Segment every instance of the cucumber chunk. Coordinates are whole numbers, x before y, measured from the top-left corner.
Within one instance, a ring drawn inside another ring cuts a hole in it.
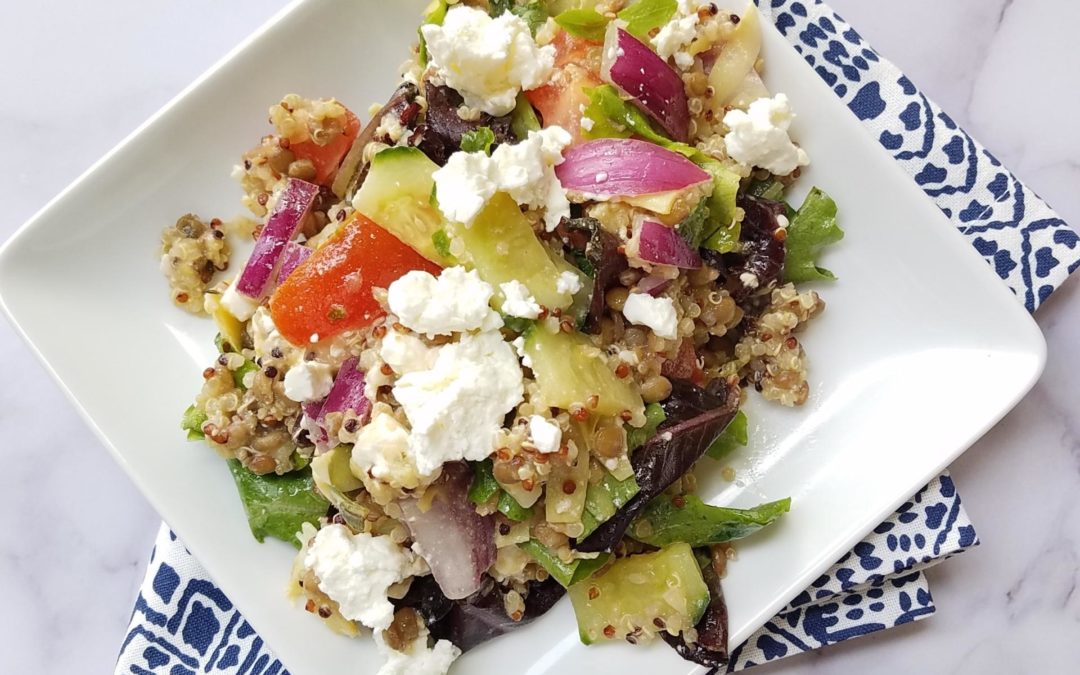
[[[550,309],[568,307],[573,301],[572,294],[558,291],[559,269],[551,259],[517,204],[508,194],[498,193],[488,203],[469,227],[454,225],[454,234],[463,241],[467,256],[483,280],[494,286],[501,304],[499,285],[515,279],[525,285],[539,304]]]
[[[438,250],[432,238],[445,226],[441,212],[430,201],[434,185],[433,174],[439,167],[419,150],[411,147],[393,147],[379,152],[372,161],[368,175],[353,200],[353,206],[359,212],[436,264],[446,266],[454,262]]]
[[[595,407],[588,406],[589,412],[604,416],[614,416],[628,410],[634,417],[643,414],[644,405],[640,396],[626,380],[619,379],[607,365],[600,350],[581,333],[551,333],[542,326],[536,326],[525,338],[525,350],[532,363],[532,369],[540,389],[540,398],[545,405],[569,410],[574,405],[587,406],[593,396],[597,397]]]
[[[584,582],[570,586],[568,592],[577,618],[580,638],[586,644],[608,639],[622,639],[631,634],[640,640],[655,636],[662,630],[675,634],[695,626],[706,610],[710,601],[710,594],[691,547],[684,543],[678,543],[653,553],[635,555],[621,559]]]

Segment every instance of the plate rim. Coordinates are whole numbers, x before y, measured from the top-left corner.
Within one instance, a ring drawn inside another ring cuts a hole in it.
[[[263,38],[305,4],[305,0],[291,0],[223,55],[86,169],[17,228],[9,238],[0,245],[0,278],[6,276],[20,244],[78,187],[111,162],[114,156],[136,141],[152,126],[255,42]],[[1001,406],[977,429],[973,427],[966,440],[942,455],[932,469],[927,471],[922,483],[929,482],[985,435],[988,431],[1017,406],[1041,378],[1047,364],[1047,342],[1033,315],[1012,299],[1013,315],[1006,320],[1023,323],[1027,333],[1024,346],[1031,349],[1022,353],[1035,358],[1027,378]],[[19,291],[7,285],[0,285],[0,308],[16,332],[88,426],[159,516],[164,510],[153,490],[145,484],[141,474],[132,468],[124,455],[86,409],[47,356],[34,341],[7,300]],[[761,609],[747,622],[759,627],[763,625],[815,579],[835,563],[831,556],[802,576],[793,578],[779,599]],[[912,496],[904,495],[887,509],[864,516],[855,532],[846,539],[842,550],[849,550]],[[979,283],[981,293],[1009,293],[1003,281],[987,274],[984,283]],[[935,209],[936,214],[958,238],[961,234],[936,207],[930,198],[920,192],[920,198]],[[865,134],[879,153],[886,153],[863,125],[851,120],[858,129]],[[889,156],[898,179],[911,183],[911,177]],[[762,30],[777,30],[770,21]],[[250,623],[261,623],[260,618],[251,619],[244,614]],[[211,577],[216,577],[210,569],[203,567]],[[706,672],[704,666],[694,672]],[[799,54],[801,63],[809,67]],[[815,84],[825,86],[816,78]]]

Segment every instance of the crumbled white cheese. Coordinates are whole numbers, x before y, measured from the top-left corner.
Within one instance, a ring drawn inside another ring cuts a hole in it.
[[[761,98],[751,103],[747,111],[731,110],[724,117],[724,124],[730,128],[724,139],[728,155],[740,163],[750,166],[764,168],[777,175],[788,175],[798,167],[807,165],[810,161],[807,153],[792,142],[788,131],[794,117],[787,96],[780,92],[773,98]]]
[[[531,359],[526,351],[525,352],[524,338],[520,336],[511,342],[511,343],[519,357],[523,366],[531,369],[533,366]]]
[[[504,297],[502,312],[509,316],[528,319],[537,319],[541,309],[539,304],[526,286],[517,280],[512,280],[499,285]]]
[[[636,352],[624,349],[618,352],[618,358],[629,365],[634,366],[638,365],[640,361]]]
[[[568,294],[573,295],[577,293],[581,290],[582,286],[580,277],[572,271],[563,271],[558,277],[556,283],[556,289],[559,294]]]
[[[709,4],[708,0],[678,0],[677,11],[669,22],[663,26],[651,41],[658,54],[665,60],[674,57],[677,65],[681,68],[686,69],[693,65],[693,56],[683,49],[694,41],[700,21],[698,11],[703,6]]]
[[[225,292],[221,295],[220,304],[231,314],[240,321],[246,321],[252,317],[257,309],[260,305],[259,301],[248,297],[239,293],[236,289],[236,283],[234,282],[228,286]]]
[[[783,214],[779,214],[776,219],[778,227],[782,229],[786,229],[790,224],[789,219]]]
[[[276,348],[282,356],[292,350],[292,346],[280,334],[273,320],[269,309],[263,306],[259,306],[251,318],[250,324],[254,350],[257,356],[263,358],[273,358],[272,353]]]
[[[326,397],[333,385],[333,378],[329,364],[313,361],[302,361],[287,369],[284,380],[284,394],[290,399],[297,402],[317,401]]]
[[[367,533],[353,534],[344,525],[332,524],[321,529],[311,541],[304,559],[304,565],[313,572],[318,580],[319,589],[339,605],[341,614],[347,619],[357,621],[372,628],[385,630],[392,623],[394,607],[386,596],[388,588],[423,570],[423,565],[413,552],[398,545],[388,536],[373,536]]]
[[[408,447],[421,474],[430,474],[445,462],[465,459],[479,462],[491,454],[496,434],[504,418],[523,398],[523,375],[514,350],[496,330],[478,334],[464,333],[459,342],[437,347],[438,355],[431,369],[411,372],[399,378],[392,393],[404,410],[412,429]]]
[[[373,415],[371,420],[358,431],[351,455],[351,469],[354,474],[362,478],[369,475],[395,488],[415,489],[420,485],[421,479],[414,460],[409,452],[409,431],[389,412]]]
[[[498,192],[507,192],[518,204],[537,209],[543,207],[546,230],[553,231],[563,217],[569,217],[569,203],[566,193],[555,174],[554,167],[563,162],[562,152],[572,141],[571,135],[562,127],[552,126],[541,130],[530,132],[527,139],[517,144],[502,144],[489,156],[482,152],[459,152],[452,154],[446,165],[433,174],[440,211],[449,219],[469,226],[489,200]]]
[[[757,288],[759,284],[759,280],[757,275],[751,272],[742,272],[739,277],[740,281],[746,288],[751,289]]]
[[[533,444],[540,453],[554,453],[559,451],[561,443],[562,431],[558,424],[539,415],[532,415],[529,420],[529,433]]]
[[[461,654],[461,650],[448,640],[438,640],[432,648],[428,648],[429,630],[421,622],[418,637],[401,652],[387,645],[381,631],[375,631],[374,637],[379,652],[387,659],[376,675],[446,675],[453,661]]]
[[[404,136],[406,129],[402,125],[397,114],[393,113],[388,113],[383,116],[375,133],[375,138],[387,138],[391,144],[395,144]]]
[[[438,278],[424,271],[414,270],[391,283],[388,289],[388,303],[390,311],[396,315],[402,325],[414,331],[431,337],[472,330],[493,330],[502,327],[502,319],[488,304],[494,292],[493,288],[481,279],[475,270],[467,271],[461,266],[445,268]]]
[[[655,298],[646,293],[631,293],[626,300],[623,310],[624,317],[633,324],[648,326],[657,336],[667,339],[674,339],[678,336],[677,331],[677,320],[676,313],[672,299],[668,297]]]
[[[379,346],[379,354],[383,361],[391,367],[394,372],[400,375],[417,370],[425,370],[430,368],[434,362],[435,352],[416,336],[392,329],[387,331]]]
[[[514,109],[519,91],[534,89],[546,83],[551,77],[555,56],[554,46],[537,46],[527,22],[509,11],[493,19],[486,11],[458,4],[448,11],[442,25],[426,24],[421,29],[426,45],[430,63],[437,77],[461,94],[467,106],[498,116],[505,115]]]
[[[594,128],[595,124],[594,120],[588,116],[582,116],[580,119],[580,125],[582,129],[586,131],[590,131]]]

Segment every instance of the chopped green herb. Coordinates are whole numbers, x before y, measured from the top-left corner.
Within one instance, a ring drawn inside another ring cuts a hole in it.
[[[495,141],[495,136],[493,131],[489,127],[483,126],[465,132],[462,136],[460,147],[463,152],[483,152],[489,156],[491,152],[491,147]]]
[[[444,258],[449,259],[453,257],[450,253],[450,245],[451,241],[449,235],[443,230],[441,229],[432,234],[432,242],[438,254]]]
[[[642,0],[630,5],[618,13],[618,18],[627,23],[626,30],[643,41],[649,41],[651,31],[668,23],[675,14],[677,7],[677,0]]]
[[[249,359],[248,359],[238,368],[232,372],[233,379],[236,387],[245,390],[247,389],[243,381],[247,373],[256,372],[260,369],[255,362]]]
[[[205,434],[202,430],[202,425],[207,421],[208,417],[204,410],[197,407],[193,404],[186,409],[183,415],[181,423],[181,428],[187,431],[187,440],[201,440],[205,438]]]
[[[535,36],[537,32],[547,21],[549,15],[543,3],[538,0],[534,0],[525,4],[511,6],[510,11],[517,16],[523,19],[530,29],[531,33]]]
[[[492,460],[486,459],[480,462],[471,463],[474,475],[468,494],[470,501],[477,505],[483,504],[501,490],[500,486],[495,479],[492,471],[493,467]]]
[[[568,33],[576,37],[599,42],[603,42],[609,20],[593,9],[572,9],[563,12],[555,17],[555,22]]]

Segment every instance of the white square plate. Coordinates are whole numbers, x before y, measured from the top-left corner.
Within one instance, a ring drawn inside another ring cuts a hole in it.
[[[266,108],[286,92],[337,97],[358,111],[389,96],[426,0],[399,2],[309,0],[289,7],[173,101],[27,223],[0,253],[0,300],[16,325],[123,467],[294,674],[373,673],[381,663],[370,641],[338,638],[282,596],[293,550],[279,541],[260,545],[252,539],[225,464],[205,446],[185,442],[177,421],[197,390],[201,370],[213,358],[212,325],[173,308],[156,262],[159,231],[185,212],[227,217],[240,210],[238,188],[228,175],[239,154],[266,132]],[[743,506],[791,495],[794,510],[769,532],[741,543],[725,584],[733,645],[741,642],[1006,413],[1036,381],[1044,365],[1045,343],[1032,320],[970,247],[774,29],[765,27],[764,48],[770,87],[788,93],[798,113],[794,134],[814,160],[798,188],[820,185],[837,200],[846,236],[825,262],[841,279],[820,288],[830,307],[803,337],[811,361],[812,393],[808,405],[794,411],[760,404],[750,395],[751,445],[734,462],[741,480],[728,485],[707,462],[701,471],[702,493],[714,503]],[[457,672],[561,672],[688,672],[695,668],[662,644],[643,649],[617,644],[586,649],[578,643],[571,607],[565,600],[534,625],[485,645],[463,657]]]

